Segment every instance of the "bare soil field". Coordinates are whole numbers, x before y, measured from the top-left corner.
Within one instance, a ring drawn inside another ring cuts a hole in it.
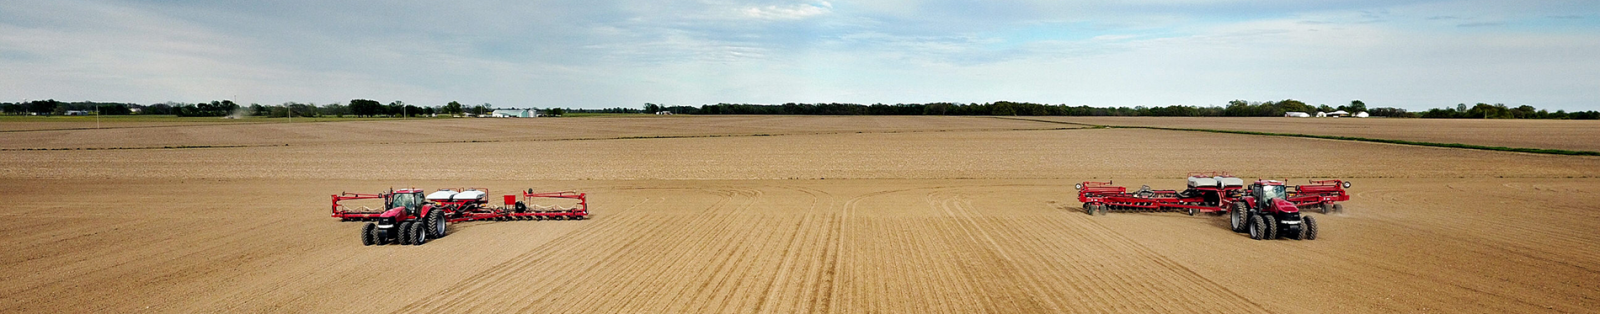
[[[7,139],[0,142],[0,150],[44,149],[153,148],[184,146],[255,146],[441,143],[616,139],[621,138],[707,136],[746,136],[802,134],[966,131],[1078,128],[1070,125],[1055,125],[978,117],[893,117],[785,116],[733,117],[641,116],[637,117],[546,118],[521,119],[483,118],[317,122],[275,123],[245,120],[199,124],[179,122],[131,122],[102,129],[91,129],[93,124],[74,129],[54,129],[67,125],[76,125],[80,122],[5,122],[3,129],[26,130],[2,133]]]
[[[1041,119],[1101,125],[1230,130],[1358,137],[1510,147],[1600,151],[1600,120],[1521,120],[1499,119],[1401,119],[1379,118],[1298,118],[1260,117],[1036,117]]]
[[[457,125],[452,121],[318,123],[288,127],[311,137],[275,138],[291,146],[0,152],[0,189],[7,191],[0,259],[0,312],[817,312],[1006,313],[1031,312],[1585,312],[1600,307],[1600,232],[1600,158],[1495,152],[1313,139],[1136,129],[1056,129],[1054,124],[985,118],[874,118],[675,117],[624,119],[561,119],[550,132],[532,135],[499,124]],[[1226,170],[1248,178],[1350,178],[1354,183],[1346,214],[1318,215],[1324,230],[1317,241],[1254,241],[1228,230],[1226,217],[1169,213],[1082,214],[1071,184],[1092,179],[1179,189],[1185,171]],[[411,186],[429,189],[475,185],[499,192],[527,189],[588,191],[593,217],[583,221],[470,222],[450,226],[451,235],[420,246],[361,246],[358,225],[328,218],[328,194]],[[239,132],[195,132],[189,141],[241,142],[227,136],[257,132],[243,125]],[[361,141],[334,144],[331,137],[378,138],[397,130],[421,130],[391,142]],[[434,141],[440,133],[503,139],[479,143]],[[23,148],[29,144],[5,134],[0,145]],[[677,137],[637,138],[629,134],[664,134]],[[56,145],[103,145],[87,140]]]

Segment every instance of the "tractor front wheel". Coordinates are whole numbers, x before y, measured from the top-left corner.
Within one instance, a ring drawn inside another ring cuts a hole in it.
[[[1251,215],[1250,222],[1246,228],[1248,229],[1250,238],[1256,240],[1261,240],[1265,238],[1266,232],[1265,222],[1263,220],[1262,216],[1258,215]]]
[[[410,235],[414,230],[412,222],[406,221],[408,222],[402,222],[394,228],[396,241],[399,245],[408,245],[412,244]]]
[[[370,246],[376,244],[375,237],[376,239],[376,228],[375,224],[371,223],[366,223],[362,230],[362,237],[363,245]]]
[[[401,234],[405,239],[407,245],[419,245],[418,238],[418,231],[421,224],[420,222],[412,222],[403,229]]]
[[[1304,222],[1303,232],[1301,237],[1305,240],[1316,240],[1318,232],[1316,220],[1311,217],[1305,217]]]
[[[1276,218],[1269,214],[1263,214],[1262,216],[1265,223],[1265,231],[1264,239],[1270,240],[1279,238],[1279,234],[1278,230],[1280,226],[1278,224]]]

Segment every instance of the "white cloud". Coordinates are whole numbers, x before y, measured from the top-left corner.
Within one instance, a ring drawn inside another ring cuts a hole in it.
[[[797,20],[810,18],[830,13],[832,9],[832,4],[828,2],[825,1],[813,4],[774,5],[750,7],[744,8],[741,12],[743,17],[756,19],[771,20]]]
[[[363,97],[435,105],[454,100],[530,106],[631,107],[647,102],[692,105],[721,102],[904,102],[1009,100],[1098,105],[1218,104],[1236,98],[1259,100],[1293,98],[1330,105],[1358,98],[1376,106],[1400,106],[1416,109],[1465,102],[1529,103],[1542,108],[1598,109],[1600,79],[1600,31],[1591,18],[1554,19],[1549,16],[1597,16],[1594,5],[1582,3],[1525,8],[1476,0],[1425,2],[1362,1],[1307,4],[1257,4],[1239,1],[1146,1],[1132,6],[1048,1],[998,2],[942,1],[800,2],[789,0],[696,0],[491,3],[400,3],[376,7],[369,4],[302,0],[245,3],[119,0],[0,0],[0,74],[0,101],[44,98],[140,102],[199,101],[237,96],[246,102],[312,101],[322,103]],[[1504,22],[1496,27],[1456,27],[1463,22]]]

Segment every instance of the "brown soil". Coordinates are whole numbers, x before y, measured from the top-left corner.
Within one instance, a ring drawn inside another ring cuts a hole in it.
[[[1051,129],[1051,124],[994,119],[870,118],[675,117],[671,118],[540,120],[568,127],[532,135],[493,128],[509,122],[361,122],[308,124],[295,131],[313,136],[272,138],[290,146],[70,151],[0,151],[0,190],[8,192],[0,226],[0,312],[842,312],[1582,312],[1599,307],[1600,242],[1600,158],[1523,154],[1294,138],[1130,129]],[[1251,178],[1352,178],[1354,194],[1345,214],[1315,215],[1323,229],[1318,241],[1254,241],[1228,230],[1225,217],[1162,213],[1083,215],[1070,186],[1080,180],[1111,179],[1120,184],[1179,188],[1183,172],[1224,169]],[[422,246],[361,247],[358,224],[327,218],[328,195],[408,186],[587,191],[591,196],[592,220],[453,224],[450,236]],[[196,132],[178,142],[249,143],[244,135],[281,126],[206,126],[246,128],[237,132]],[[338,144],[339,132],[360,139],[390,138],[384,132],[416,129],[385,145],[364,140]],[[468,143],[434,141],[478,133],[498,142]],[[105,131],[79,130],[64,134],[88,140]],[[24,148],[31,144],[7,135],[0,145]],[[635,134],[676,134],[682,138],[621,138]],[[53,143],[64,147],[104,145],[86,140]]]
[[[1044,117],[1040,119],[1104,125],[1210,129],[1344,136],[1509,147],[1600,151],[1600,121],[1594,120],[1409,119],[1375,118],[1294,118],[1266,117],[1228,118],[1154,117]]]

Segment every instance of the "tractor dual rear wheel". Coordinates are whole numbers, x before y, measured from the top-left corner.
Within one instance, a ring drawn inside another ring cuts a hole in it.
[[[413,245],[421,245],[427,242],[429,238],[428,236],[429,230],[428,226],[423,223],[417,223],[413,225],[413,230],[412,234],[413,240]]]
[[[448,234],[447,225],[447,221],[444,216],[444,213],[440,212],[435,214],[434,213],[433,223],[433,227],[432,229],[434,232],[433,238],[442,238]]]
[[[1232,230],[1237,233],[1242,232],[1247,232],[1248,226],[1247,216],[1242,208],[1237,206],[1232,210],[1230,212],[1230,226]]]

